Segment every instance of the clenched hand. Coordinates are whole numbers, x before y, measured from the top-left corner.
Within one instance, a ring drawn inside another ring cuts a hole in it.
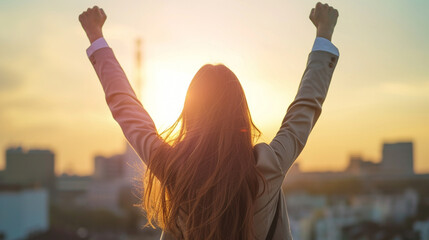
[[[331,6],[318,2],[315,7],[311,10],[309,18],[313,23],[317,29],[317,36],[319,37],[323,37],[331,41],[332,35],[339,15],[337,10]]]
[[[87,11],[82,12],[79,16],[79,20],[91,44],[97,39],[101,37],[103,37],[102,30],[103,25],[106,20],[107,17],[103,9],[98,7],[99,6],[95,6],[92,8],[88,8]]]

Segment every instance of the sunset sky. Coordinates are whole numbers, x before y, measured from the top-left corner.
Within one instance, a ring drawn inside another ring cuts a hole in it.
[[[175,121],[182,107],[188,84],[198,69],[205,63],[223,63],[234,71],[244,87],[254,121],[263,133],[261,141],[269,142],[278,129],[288,106],[294,97],[315,37],[315,28],[307,17],[317,1],[300,0],[290,1],[231,0],[209,1],[201,0],[137,1],[91,1],[85,0],[57,1],[1,0],[0,5],[0,138],[0,169],[4,167],[4,152],[7,147],[21,145],[25,148],[50,148],[56,153],[56,173],[69,172],[89,175],[93,169],[93,157],[97,154],[109,155],[122,152],[126,146],[121,131],[109,112],[100,83],[85,53],[89,43],[78,21],[78,15],[89,7],[97,5],[103,8],[108,15],[103,34],[132,82],[136,77],[134,61],[135,38],[143,38],[143,54],[144,58],[142,102],[161,131]],[[429,172],[429,13],[429,0],[402,1],[363,1],[329,1],[339,12],[339,18],[332,42],[339,48],[340,57],[321,116],[298,160],[303,171],[345,169],[351,154],[360,154],[367,159],[380,162],[382,142],[414,141],[415,169],[418,173]]]

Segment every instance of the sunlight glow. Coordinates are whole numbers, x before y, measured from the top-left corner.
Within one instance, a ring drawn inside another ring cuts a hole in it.
[[[147,83],[154,86],[149,86],[142,91],[146,91],[145,96],[145,101],[147,98],[147,107],[151,116],[156,124],[158,131],[163,131],[176,121],[182,110],[188,86],[191,80],[190,74],[179,69],[176,69],[170,66],[168,67],[160,65],[150,71],[148,69],[148,78],[151,80]]]

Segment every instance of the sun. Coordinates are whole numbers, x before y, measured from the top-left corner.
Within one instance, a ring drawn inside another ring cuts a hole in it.
[[[164,130],[177,120],[182,110],[189,84],[192,79],[193,72],[184,70],[177,67],[159,65],[146,72],[147,79],[144,83],[142,94],[142,103],[154,121],[158,131]]]

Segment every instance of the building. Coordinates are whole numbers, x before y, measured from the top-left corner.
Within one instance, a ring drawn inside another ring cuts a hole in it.
[[[383,173],[390,175],[400,175],[404,176],[414,175],[413,152],[413,142],[399,142],[397,143],[384,143],[383,147],[381,167]]]
[[[145,171],[145,166],[143,162],[136,153],[131,146],[127,143],[126,144],[126,150],[123,154],[124,160],[125,160],[124,173],[125,178],[133,185],[137,184],[135,183],[140,183]]]
[[[352,155],[348,165],[344,171],[331,172],[327,171],[323,172],[304,172],[300,170],[299,163],[294,163],[288,172],[285,183],[291,183],[303,181],[315,180],[319,181],[344,179],[356,177],[362,179],[393,179],[402,178],[404,179],[420,177],[428,177],[426,176],[414,174],[413,143],[411,142],[399,142],[397,143],[384,143],[382,151],[382,160],[378,163],[364,159],[359,155]]]
[[[110,157],[98,156],[94,157],[94,173],[93,177],[86,187],[86,198],[85,205],[90,208],[95,209],[105,209],[121,215],[121,208],[120,204],[121,198],[121,194],[125,191],[130,191],[136,194],[142,190],[138,188],[141,186],[141,176],[143,169],[143,164],[132,148],[127,145],[126,151],[122,154],[114,155]]]
[[[364,160],[360,155],[352,155],[350,158],[349,164],[346,169],[345,171],[351,174],[361,176],[369,176],[380,173],[380,164],[368,160]]]
[[[392,193],[388,194],[382,193],[358,194],[346,195],[315,195],[307,194],[302,192],[290,193],[286,196],[291,227],[294,239],[305,240],[318,239],[322,240],[327,239],[373,239],[362,237],[374,231],[371,227],[379,227],[393,222],[394,226],[402,224],[412,217],[415,216],[418,210],[419,199],[418,192],[412,189],[408,189],[400,193]],[[418,224],[414,224],[414,231],[420,232],[420,236],[427,236],[429,228],[427,222],[422,222]],[[350,238],[346,235],[357,235],[361,234],[361,238]]]
[[[4,181],[5,171],[4,170],[0,170],[0,183],[3,183]]]
[[[418,221],[413,224],[413,227],[416,232],[418,232],[420,238],[418,239],[423,240],[429,240],[429,220],[427,221]]]
[[[88,176],[83,176],[63,174],[57,177],[56,184],[56,192],[54,200],[56,205],[61,206],[69,207],[74,206],[84,206],[86,203],[86,196],[89,186],[92,181],[92,177]]]
[[[94,180],[98,181],[101,180],[101,181],[106,180],[111,180],[121,178],[124,176],[124,168],[125,162],[124,155],[120,154],[109,157],[99,156],[94,157]]]
[[[93,181],[89,183],[86,194],[86,201],[85,206],[92,209],[105,209],[117,214],[121,214],[120,197],[121,191],[130,185],[122,179],[112,179],[114,180],[98,181]]]
[[[5,240],[10,240],[23,239],[33,232],[41,232],[49,230],[49,195],[47,190],[42,188],[36,189],[26,189],[19,187],[2,187],[0,190],[0,236]]]
[[[8,148],[6,151],[6,166],[3,178],[3,182],[6,184],[10,184],[24,186],[41,186],[46,188],[49,190],[53,190],[55,186],[55,157],[53,152],[49,150],[32,149],[25,151],[20,147],[15,148]]]

